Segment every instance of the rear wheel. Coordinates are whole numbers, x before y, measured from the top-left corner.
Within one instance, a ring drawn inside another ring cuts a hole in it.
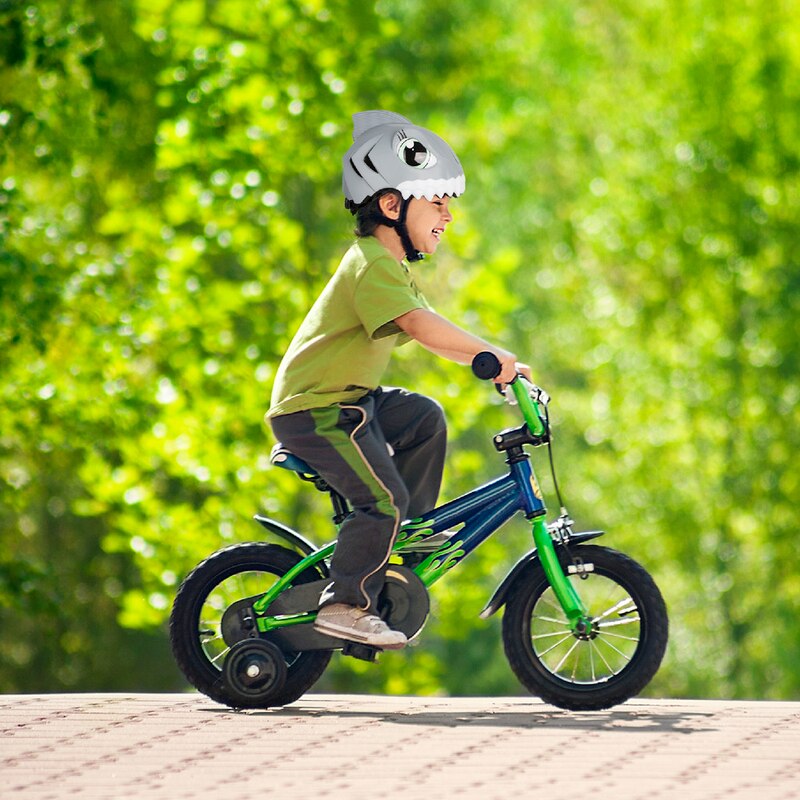
[[[668,620],[665,604],[658,588],[646,570],[627,556],[605,547],[587,545],[571,548],[572,559],[562,550],[560,560],[565,572],[571,563],[583,563],[586,572],[569,576],[592,621],[592,630],[587,634],[574,633],[538,561],[533,564],[512,584],[503,621],[503,639],[506,655],[515,674],[527,689],[553,705],[574,710],[602,709],[621,703],[639,693],[649,682],[658,670],[665,651],[668,634]]]
[[[255,637],[252,630],[232,627],[227,617],[223,636],[223,617],[230,606],[246,598],[259,596],[264,593],[283,575],[300,561],[301,557],[294,552],[278,546],[264,543],[235,544],[217,552],[197,566],[184,581],[177,594],[170,618],[170,638],[174,657],[183,674],[194,687],[217,702],[236,707],[262,708],[289,704],[299,698],[321,677],[331,657],[331,651],[323,651],[282,653],[286,663],[286,676],[279,691],[232,692],[224,680],[223,668],[231,648],[239,642]],[[302,573],[292,582],[296,585],[317,580],[324,577],[313,568]]]

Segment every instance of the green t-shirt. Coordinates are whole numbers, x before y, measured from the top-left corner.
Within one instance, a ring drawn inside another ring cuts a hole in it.
[[[365,237],[358,240],[346,253],[334,274],[297,331],[279,367],[274,384],[268,418],[339,403],[353,402],[378,387],[394,347],[410,340],[393,320],[416,308],[431,308],[414,282],[406,263],[399,263],[374,237]]]

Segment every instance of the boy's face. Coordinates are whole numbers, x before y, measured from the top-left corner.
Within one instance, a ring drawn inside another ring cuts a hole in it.
[[[450,196],[435,196],[432,200],[412,198],[407,211],[406,224],[410,238],[414,246],[422,253],[431,254],[435,253],[445,228],[453,219],[449,209]]]

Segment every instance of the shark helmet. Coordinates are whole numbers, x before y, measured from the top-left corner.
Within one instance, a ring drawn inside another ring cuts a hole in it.
[[[432,199],[436,196],[458,196],[465,191],[465,177],[458,158],[446,142],[429,130],[416,126],[403,116],[389,111],[374,110],[354,114],[353,144],[343,157],[343,188],[346,206],[353,214],[376,194],[387,189],[398,191],[402,198],[401,213],[396,221],[380,214],[378,221],[397,230],[409,261],[420,261],[424,256],[413,247],[405,224],[408,205],[412,197]]]

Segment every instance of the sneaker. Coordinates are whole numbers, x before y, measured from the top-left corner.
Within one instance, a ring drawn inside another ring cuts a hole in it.
[[[320,633],[382,649],[401,649],[407,644],[407,638],[402,632],[393,630],[377,616],[357,607],[339,603],[334,603],[323,607],[318,614],[313,627]]]

